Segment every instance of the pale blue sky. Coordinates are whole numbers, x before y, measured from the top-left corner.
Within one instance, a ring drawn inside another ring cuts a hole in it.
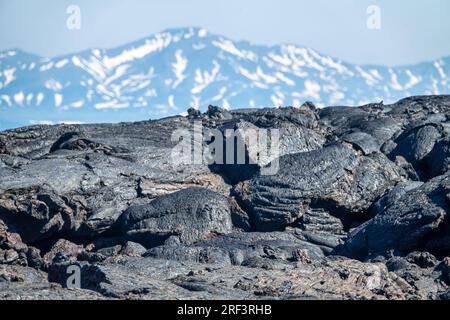
[[[60,0],[0,0],[0,50],[18,48],[44,56],[53,56],[94,47],[108,48],[120,45],[168,28],[194,26],[204,27],[212,32],[224,35],[236,40],[248,40],[253,43],[268,44],[293,43],[310,47],[353,63],[372,63],[392,65],[414,63],[450,55],[450,1],[446,0],[263,0]],[[66,8],[70,3],[81,7],[82,29],[77,31],[69,31],[66,27]],[[382,15],[382,29],[377,31],[368,30],[366,26],[366,8],[372,4],[379,5]]]

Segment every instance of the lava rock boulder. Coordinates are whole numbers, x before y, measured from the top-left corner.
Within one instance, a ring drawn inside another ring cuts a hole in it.
[[[238,190],[241,201],[247,209],[257,230],[266,231],[280,230],[291,224],[295,223],[311,207],[326,209],[331,213],[339,216],[364,215],[372,202],[390,187],[403,180],[401,170],[381,153],[375,153],[368,156],[363,156],[350,146],[342,143],[335,143],[318,150],[284,156],[279,159],[279,171],[273,175],[259,175],[249,181],[245,187]]]
[[[125,211],[118,220],[118,224],[122,234],[132,241],[140,243],[147,247],[152,247],[163,244],[166,240],[176,238],[183,244],[189,244],[201,239],[204,239],[215,234],[229,233],[232,229],[232,223],[229,203],[227,199],[223,196],[210,190],[202,188],[189,188],[177,192],[159,197],[149,203],[144,205],[132,206]]]
[[[433,179],[419,187],[405,193],[394,201],[387,202],[387,207],[372,219],[361,225],[351,232],[345,244],[345,249],[351,257],[363,257],[368,255],[385,254],[389,251],[402,255],[424,247],[433,245],[434,250],[429,250],[437,255],[443,255],[450,252],[450,246],[446,243],[448,236],[444,231],[448,231],[448,221],[450,185],[450,175],[446,174]]]

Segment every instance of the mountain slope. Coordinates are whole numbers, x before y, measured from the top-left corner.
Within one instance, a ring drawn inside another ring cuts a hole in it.
[[[78,122],[131,121],[173,115],[183,112],[190,106],[204,108],[209,104],[236,108],[287,105],[299,105],[307,99],[319,105],[357,105],[380,100],[393,102],[405,96],[450,93],[450,57],[415,65],[392,67],[369,65],[361,66],[349,64],[311,49],[292,45],[284,45],[268,47],[251,45],[247,42],[236,42],[221,36],[210,34],[205,29],[193,28],[167,30],[144,39],[113,49],[94,49],[49,59],[32,55],[19,50],[12,50],[0,53],[0,129],[34,123],[57,122]]]

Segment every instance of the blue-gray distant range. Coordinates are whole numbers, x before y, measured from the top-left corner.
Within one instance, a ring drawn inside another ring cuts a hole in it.
[[[234,41],[200,28],[181,28],[167,30],[117,48],[109,49],[92,49],[72,54],[50,58],[43,58],[17,49],[0,52],[0,130],[24,125],[61,122],[76,123],[133,121],[179,114],[184,112],[190,107],[204,109],[210,104],[228,108],[283,106],[298,106],[308,99],[318,106],[339,105],[359,105],[375,101],[394,102],[406,96],[450,93],[450,57],[413,65],[391,67],[376,65],[355,65],[298,45],[261,46],[242,41]]]

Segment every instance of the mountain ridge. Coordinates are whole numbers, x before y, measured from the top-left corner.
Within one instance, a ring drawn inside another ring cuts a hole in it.
[[[128,45],[144,41],[150,38],[156,34],[185,31],[192,29],[195,30],[205,29],[210,35],[219,36],[231,40],[232,37],[220,35],[219,33],[211,32],[207,29],[199,26],[190,26],[192,27],[167,28],[144,37],[140,37],[125,44],[122,44],[102,47],[101,46],[78,50],[72,52],[46,56],[31,52],[17,47],[13,47],[8,49],[0,50],[0,56],[11,51],[18,51],[28,55],[34,56],[41,59],[56,59],[65,57],[71,55],[76,55],[87,51],[98,50],[106,50],[106,51],[119,49]],[[365,63],[354,63],[345,59],[341,59],[336,55],[327,54],[323,51],[314,49],[313,47],[299,44],[294,42],[284,42],[272,44],[256,43],[246,39],[232,40],[236,43],[240,43],[249,44],[256,47],[263,47],[271,49],[282,46],[296,46],[315,50],[321,54],[340,61],[357,66],[372,67],[407,67],[430,63],[441,60],[446,60],[450,59],[450,55],[444,55],[431,59],[422,60],[415,63],[395,64]]]
[[[319,52],[311,48],[290,44],[266,46],[253,44],[244,40],[235,41],[198,27],[184,28],[171,28],[129,43],[109,49],[94,48],[51,58],[40,57],[19,49],[0,52],[0,129],[36,123],[119,121],[131,121],[180,114],[190,107],[204,109],[210,104],[228,108],[280,106],[285,105],[299,106],[306,100],[310,100],[319,106],[338,105],[358,105],[381,100],[392,103],[406,96],[450,93],[450,57],[444,57],[433,61],[401,66],[359,65],[346,62]]]

